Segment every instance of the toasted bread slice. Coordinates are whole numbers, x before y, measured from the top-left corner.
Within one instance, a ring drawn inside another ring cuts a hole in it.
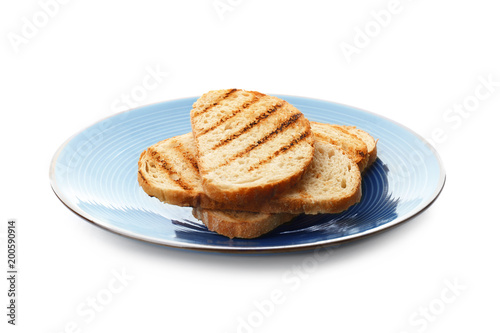
[[[345,127],[339,125],[327,124],[316,122],[310,122],[316,138],[317,138],[335,145],[341,147],[354,162],[358,164],[358,167],[362,170],[366,167],[368,160],[367,147],[363,140],[349,132]]]
[[[222,210],[239,210],[269,213],[280,213],[284,212],[296,214],[303,213],[313,214],[320,213],[339,213],[359,201],[361,194],[361,178],[358,166],[339,147],[320,139],[316,141],[313,161],[299,183],[288,191],[265,202],[249,201],[244,203],[227,200],[222,202],[214,200],[207,196],[202,185],[202,181],[197,168],[193,138],[190,133],[162,141],[150,147],[142,153],[138,164],[139,168],[138,180],[145,192],[167,203],[183,206],[188,206]]]
[[[297,215],[285,213],[272,214],[251,212],[238,211],[210,210],[195,207],[193,210],[193,216],[203,222],[209,230],[214,231],[230,238],[247,238],[245,239],[255,238],[267,233],[279,226],[293,219]]]
[[[300,111],[285,101],[275,97],[262,94],[257,92],[234,89],[228,89],[207,92],[194,103],[191,112],[191,123],[197,151],[196,157],[203,189],[208,196],[217,201],[243,204],[249,201],[264,201],[287,190],[298,182],[311,162],[314,154],[314,141],[309,122]]]
[[[364,162],[365,166],[359,170],[363,171],[368,167],[376,161],[377,157],[377,141],[369,133],[354,126],[342,126],[345,130],[361,139],[367,146],[367,155],[366,162]]]

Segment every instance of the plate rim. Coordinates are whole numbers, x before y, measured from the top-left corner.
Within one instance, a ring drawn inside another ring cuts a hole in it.
[[[439,168],[439,179],[432,195],[417,207],[403,216],[385,224],[355,234],[332,239],[318,241],[306,244],[293,244],[282,246],[253,246],[245,247],[241,246],[229,247],[218,245],[209,245],[181,242],[173,240],[162,241],[153,237],[141,235],[122,228],[116,227],[93,217],[74,205],[72,201],[63,195],[55,179],[55,171],[58,158],[60,154],[69,143],[76,137],[90,128],[106,120],[135,110],[171,102],[187,100],[199,98],[199,96],[184,97],[166,100],[143,105],[115,113],[94,122],[72,135],[61,144],[52,157],[49,168],[49,177],[51,188],[58,199],[71,211],[88,222],[103,229],[128,238],[154,244],[172,248],[207,252],[248,254],[257,253],[282,253],[298,251],[309,251],[317,248],[340,245],[349,242],[365,238],[393,228],[418,216],[430,207],[440,195],[446,182],[446,174],[442,159],[433,145],[428,142],[425,138],[408,127],[383,115],[357,107],[324,99],[284,94],[268,94],[284,99],[288,97],[303,99],[338,105],[343,107],[357,110],[385,120],[403,129],[413,135],[429,149],[436,160]]]

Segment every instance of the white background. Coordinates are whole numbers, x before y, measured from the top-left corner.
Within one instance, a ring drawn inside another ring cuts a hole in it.
[[[499,11],[491,0],[459,1],[400,0],[399,4],[388,1],[304,1],[220,0],[231,7],[219,15],[212,0],[184,1],[68,1],[55,7],[53,1],[1,1],[0,10],[1,207],[1,267],[6,265],[6,223],[9,218],[17,218],[19,238],[18,326],[7,325],[7,279],[0,284],[1,332],[18,332],[238,332],[472,332],[498,332],[500,303],[498,188],[499,183],[495,171],[498,149],[493,136],[498,132],[500,97],[500,74]],[[440,132],[436,146],[447,170],[447,185],[432,207],[408,223],[377,236],[339,248],[319,259],[308,253],[267,256],[225,255],[176,250],[131,240],[97,228],[69,211],[52,192],[47,174],[55,150],[74,133],[124,107],[120,97],[139,86],[150,68],[169,73],[136,104],[144,104],[199,95],[211,89],[238,87],[268,93],[298,95],[329,100],[369,110],[406,125],[426,138]],[[478,88],[483,99],[461,115],[446,110],[474,100]],[[89,311],[89,299],[113,295],[99,311]],[[380,25],[374,18],[389,7],[394,13]],[[340,46],[358,45],[357,52],[346,58]],[[488,96],[480,78],[493,80]],[[358,30],[371,29],[369,41],[362,39]],[[268,305],[275,293],[280,294],[279,304]],[[128,280],[120,284],[114,275],[125,274]],[[51,16],[44,14],[41,3],[53,3],[45,9]]]

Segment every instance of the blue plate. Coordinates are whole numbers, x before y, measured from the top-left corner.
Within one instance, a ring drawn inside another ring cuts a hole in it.
[[[351,107],[330,102],[302,97],[277,95],[292,104],[304,113],[308,119],[315,121],[358,126],[378,139],[378,159],[364,175],[362,185],[363,196],[361,202],[342,213],[311,216],[302,215],[290,222],[259,238],[250,240],[230,239],[210,231],[191,215],[191,208],[169,205],[147,195],[137,183],[137,162],[142,151],[152,144],[169,137],[186,133],[191,130],[189,115],[191,107],[197,98],[185,98],[142,107],[124,112],[100,121],[72,137],[60,147],[53,158],[50,168],[50,176],[52,188],[61,201],[75,213],[103,228],[125,236],[162,245],[188,249],[231,252],[276,252],[307,249],[328,245],[338,244],[371,235],[394,226],[414,216],[429,206],[437,197],[445,184],[445,173],[438,154],[424,139],[407,128],[383,117]]]

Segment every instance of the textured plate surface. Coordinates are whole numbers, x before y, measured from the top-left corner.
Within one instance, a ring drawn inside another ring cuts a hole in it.
[[[161,140],[191,131],[189,113],[196,98],[188,98],[160,103],[124,112],[98,122],[72,137],[59,148],[51,162],[50,175],[52,188],[61,201],[74,212],[86,219],[106,229],[126,236],[153,243],[182,248],[203,250],[237,252],[277,252],[313,248],[319,246],[338,244],[382,231],[411,218],[426,208],[437,198],[445,182],[445,174],[439,156],[423,139],[408,129],[388,119],[351,107],[330,102],[301,97],[277,95],[291,103],[305,114],[308,119],[315,121],[357,126],[378,139],[378,159],[364,175],[362,186],[363,196],[361,202],[343,213],[334,215],[302,216],[255,240],[229,239],[211,232],[191,215],[191,209],[165,204],[145,194],[137,182],[137,163],[140,153],[149,146]]]

